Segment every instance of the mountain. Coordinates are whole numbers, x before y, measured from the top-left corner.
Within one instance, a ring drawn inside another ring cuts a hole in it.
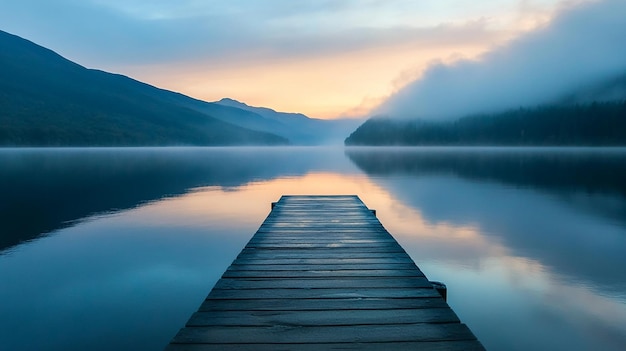
[[[232,99],[225,98],[215,103],[224,106],[228,106],[255,113],[263,117],[273,129],[257,129],[267,131],[272,130],[278,134],[287,138],[294,143],[299,144],[341,144],[347,135],[348,135],[364,121],[359,119],[339,119],[327,120],[311,118],[299,113],[292,113],[278,112],[272,109],[263,107],[254,107]],[[256,129],[251,126],[241,124],[252,129]]]
[[[160,89],[124,76],[86,68],[62,57],[54,52],[14,35],[0,31],[0,146],[128,146],[171,145],[267,145],[288,144],[287,139],[266,131],[250,130],[188,107],[176,100],[194,100],[183,95]],[[231,114],[244,113],[232,110]]]
[[[215,102],[208,102],[186,96],[182,94],[160,89],[158,99],[172,103],[200,113],[208,115],[219,120],[251,130],[275,134],[287,139],[291,145],[317,145],[342,144],[345,138],[364,121],[360,119],[340,119],[326,120],[310,118],[302,114],[278,112],[272,109],[261,107],[253,107],[230,98],[225,98]]]
[[[364,121],[356,119],[339,119],[327,120],[311,118],[299,113],[292,113],[278,112],[272,109],[263,107],[253,107],[233,99],[225,98],[215,102],[206,102],[179,96],[177,102],[193,110],[207,114],[224,121],[252,130],[274,133],[287,139],[294,145],[308,145],[341,144],[345,138]]]
[[[388,118],[373,118],[368,120],[345,140],[345,145],[486,145],[521,146],[626,146],[626,100],[609,102],[596,102],[588,104],[564,105],[556,105],[531,108],[522,108],[501,113],[471,116],[452,121],[401,120]]]
[[[300,113],[290,113],[278,112],[272,109],[264,107],[254,107],[230,98],[224,98],[215,103],[225,106],[228,106],[252,112],[262,116],[267,119],[276,121],[282,123],[302,122],[307,121],[312,119]]]

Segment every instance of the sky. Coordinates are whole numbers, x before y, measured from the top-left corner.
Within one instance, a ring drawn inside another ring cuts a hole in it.
[[[446,64],[439,63],[430,65],[421,76],[394,93],[370,114],[401,118],[417,118],[434,120],[455,119],[468,115],[483,113],[497,113],[521,107],[533,107],[565,102],[576,102],[607,101],[626,98],[626,87],[624,83],[615,85],[610,83],[620,79],[626,83],[626,0],[607,0],[563,9],[548,23],[539,28],[513,39],[473,60],[460,60]]]
[[[450,111],[438,112],[441,97],[432,104],[427,101],[433,97],[419,92],[430,88],[439,74],[454,76],[457,82],[462,81],[466,66],[486,67],[504,62],[507,58],[495,58],[499,52],[532,57],[533,41],[540,42],[537,47],[552,50],[551,41],[541,39],[552,35],[554,39],[573,30],[580,30],[589,23],[581,15],[588,7],[601,9],[592,14],[596,20],[606,15],[623,30],[624,0],[494,0],[486,1],[436,0],[163,0],[0,0],[0,29],[33,41],[85,66],[122,74],[167,89],[208,101],[229,97],[256,106],[264,106],[287,112],[300,112],[316,118],[358,117],[379,113],[406,115],[411,111],[445,117]],[[509,66],[502,64],[500,70],[471,68],[475,75],[496,76]],[[613,30],[607,25],[593,30],[595,34]],[[518,57],[512,67],[528,69]],[[479,85],[494,85],[493,79]],[[560,19],[577,17],[567,23]],[[484,89],[486,95],[494,89]]]

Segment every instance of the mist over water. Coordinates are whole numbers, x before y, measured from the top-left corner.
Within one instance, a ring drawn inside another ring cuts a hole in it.
[[[621,350],[626,342],[626,285],[621,268],[626,266],[626,187],[626,149],[387,148],[231,148],[151,148],[142,149],[0,150],[0,204],[2,243],[0,250],[0,281],[12,283],[0,285],[0,344],[12,350],[150,350],[163,348],[196,309],[270,211],[270,204],[284,194],[359,194],[430,279],[448,284],[449,304],[488,349],[523,350],[534,349]]]
[[[463,60],[448,64],[432,64],[421,77],[398,91],[373,111],[372,115],[384,115],[397,118],[416,118],[437,120],[458,118],[477,113],[497,113],[506,110],[562,102],[566,99],[570,103],[609,100],[626,98],[626,86],[623,82],[626,74],[626,46],[622,44],[626,33],[626,3],[619,0],[583,2],[575,6],[564,7],[551,22],[489,52],[476,60]],[[622,82],[615,87],[609,86],[620,78]]]

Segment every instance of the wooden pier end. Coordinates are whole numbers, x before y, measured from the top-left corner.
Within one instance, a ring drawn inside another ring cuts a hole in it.
[[[216,284],[198,310],[167,346],[167,351],[247,350],[485,350],[467,326],[461,323],[457,316],[404,250],[379,222],[374,211],[368,209],[357,196],[284,196],[272,206],[272,211],[246,246]]]

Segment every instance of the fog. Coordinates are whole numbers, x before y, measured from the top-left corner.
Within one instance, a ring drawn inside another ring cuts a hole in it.
[[[608,0],[582,3],[576,6],[563,7],[549,23],[488,52],[477,60],[461,60],[450,64],[434,63],[428,67],[422,76],[396,92],[373,111],[373,115],[385,115],[398,118],[453,119],[476,113],[492,113],[523,106],[527,107],[558,102],[568,97],[593,95],[594,99],[612,99],[625,93],[606,88],[607,83],[626,75],[626,15],[626,2],[622,0]]]

